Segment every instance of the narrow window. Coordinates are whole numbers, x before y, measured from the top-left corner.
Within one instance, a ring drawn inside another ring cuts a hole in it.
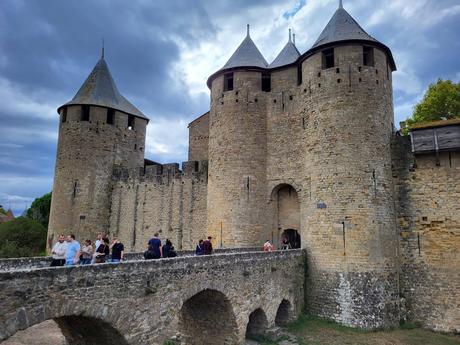
[[[271,90],[271,75],[268,73],[262,73],[262,80],[261,78],[262,86],[262,91],[266,92],[270,92]]]
[[[90,115],[90,109],[89,105],[82,105],[81,108],[81,121],[89,121]]]
[[[133,115],[129,115],[128,120],[128,128],[129,130],[133,130],[134,129],[135,121],[135,117]]]
[[[298,65],[300,66],[297,66],[297,85],[301,85],[302,83],[302,65]]]
[[[374,66],[374,48],[367,46],[363,46],[363,65],[368,66]]]
[[[323,69],[326,69],[334,67],[334,49],[332,48],[330,49],[324,50],[322,53],[322,59]]]
[[[64,107],[62,111],[62,123],[65,123],[67,120],[67,107]]]
[[[106,123],[109,124],[113,125],[114,123],[115,114],[115,110],[110,108],[108,108],[107,111],[107,116]]]
[[[226,73],[228,74],[224,74],[224,91],[229,91],[233,90],[233,73]]]

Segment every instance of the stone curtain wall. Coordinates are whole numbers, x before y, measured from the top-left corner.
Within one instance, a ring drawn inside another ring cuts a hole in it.
[[[114,124],[107,124],[107,109],[102,107],[90,106],[90,116],[89,121],[81,121],[81,106],[68,106],[65,122],[63,122],[63,115],[64,109],[61,110],[57,155],[48,235],[53,238],[51,242],[55,241],[60,233],[73,233],[80,239],[94,239],[96,234],[108,232],[111,192],[111,177],[114,165],[123,165],[131,169],[143,166],[146,127],[147,121],[136,117],[135,129],[128,129],[128,115],[115,110]]]
[[[193,161],[208,160],[208,152],[209,130],[209,112],[207,112],[189,124],[189,143],[188,160]]]
[[[203,330],[195,327],[187,308],[203,296],[209,296],[209,300],[215,300],[225,314],[215,313],[216,319],[208,320],[196,309],[196,324],[204,323],[211,333],[221,319],[232,320],[233,327],[224,329],[228,339],[219,344],[228,343],[234,345],[243,344],[249,317],[256,309],[261,309],[267,318],[267,327],[274,326],[276,318],[285,320],[286,312],[289,320],[295,319],[303,308],[304,292],[304,252],[300,250],[267,253],[261,252],[178,258],[149,261],[137,261],[121,264],[104,264],[89,266],[50,268],[9,272],[0,272],[0,340],[6,339],[16,332],[48,319],[54,319],[62,326],[69,320],[80,320],[87,328],[83,335],[92,334],[91,324],[97,324],[101,331],[115,330],[124,337],[116,344],[161,344],[178,333],[190,343],[190,338],[199,337]],[[216,344],[213,339],[203,339],[200,345]],[[206,306],[215,311],[215,304]],[[65,330],[64,334],[73,332],[71,328]],[[282,315],[277,311],[281,304],[282,308]]]
[[[198,240],[206,238],[207,165],[207,161],[195,162],[183,162],[183,170],[179,170],[178,164],[171,164],[147,166],[145,173],[140,174],[136,171],[126,171],[122,169],[116,173],[116,179],[112,193],[110,220],[110,236],[118,236],[128,251],[145,251],[148,240],[158,231],[162,240],[170,239],[176,249],[194,249]]]
[[[393,151],[396,186],[395,192],[398,208],[398,224],[400,236],[401,277],[400,285],[403,302],[402,317],[411,322],[420,322],[426,327],[440,331],[460,331],[460,184],[460,152],[440,153],[439,166],[436,165],[436,156],[432,154],[413,156],[410,152],[410,144],[408,138],[396,138]]]

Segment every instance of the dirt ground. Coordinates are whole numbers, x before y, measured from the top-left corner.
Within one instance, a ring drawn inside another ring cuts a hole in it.
[[[5,341],[1,342],[1,345],[68,345],[60,329],[56,323],[52,320],[49,320],[33,326],[23,331],[18,332],[11,337]]]

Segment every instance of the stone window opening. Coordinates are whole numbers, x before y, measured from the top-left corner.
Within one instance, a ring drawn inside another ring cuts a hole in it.
[[[340,73],[340,68],[336,68],[336,73]]]
[[[135,125],[135,117],[133,115],[129,115],[128,118],[128,130],[133,130]]]
[[[108,108],[107,111],[106,123],[109,124],[113,125],[114,124],[115,110],[111,108]]]
[[[262,73],[261,82],[261,87],[262,91],[266,92],[270,92],[271,90],[271,74],[269,73]]]
[[[90,106],[88,105],[82,105],[81,108],[81,121],[89,121],[90,117]]]
[[[297,66],[297,85],[301,85],[302,83],[302,65],[298,65],[300,66]]]
[[[334,50],[332,47],[331,49],[327,49],[322,52],[322,69],[328,69],[334,67]]]
[[[67,107],[64,107],[62,111],[62,123],[65,123],[67,120]]]
[[[72,199],[75,199],[77,194],[78,181],[75,181],[73,185]]]
[[[225,74],[224,75],[224,91],[232,91],[234,88],[234,74],[232,73],[227,73]]]
[[[367,46],[363,46],[363,65],[366,66],[374,66],[374,48],[372,47]]]
[[[341,79],[337,79],[337,83],[341,83]]]

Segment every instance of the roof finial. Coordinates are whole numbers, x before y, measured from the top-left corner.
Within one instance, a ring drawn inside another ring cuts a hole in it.
[[[104,38],[102,38],[102,48],[101,55],[101,59],[104,59]]]
[[[289,42],[291,42],[291,30],[289,27]]]
[[[341,8],[342,10],[343,6],[343,0],[339,0],[339,8]]]
[[[295,46],[295,38],[296,36],[294,32],[293,37],[293,43]]]
[[[250,34],[250,24],[247,24],[247,35],[249,38]]]

